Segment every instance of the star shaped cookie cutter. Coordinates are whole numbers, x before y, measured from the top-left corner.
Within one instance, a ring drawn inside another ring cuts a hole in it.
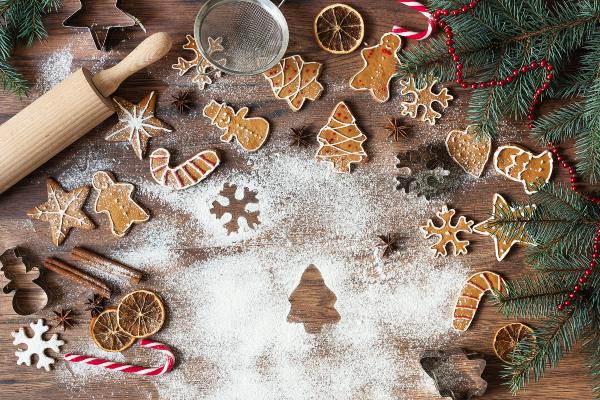
[[[121,14],[117,17],[120,22],[110,23],[99,23],[94,19],[89,22],[84,22],[79,19],[86,14],[94,7],[94,2],[90,0],[79,0],[80,4],[80,8],[73,14],[63,21],[62,26],[72,28],[84,28],[89,31],[93,39],[97,49],[106,51],[106,45],[109,34],[112,29],[122,29],[138,25],[145,33],[146,30],[138,18],[119,8],[119,0],[113,0],[115,11]],[[95,4],[96,7],[108,8],[106,4],[99,5]],[[90,21],[89,16],[87,21]]]

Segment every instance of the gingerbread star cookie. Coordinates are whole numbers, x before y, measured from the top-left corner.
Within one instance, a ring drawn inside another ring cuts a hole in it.
[[[116,105],[116,110],[119,122],[105,138],[108,141],[129,141],[136,155],[139,159],[143,159],[147,147],[148,141],[151,137],[157,137],[172,132],[171,127],[154,116],[157,98],[154,91],[143,98],[138,104],[134,104],[124,99],[115,96],[113,100]]]
[[[66,238],[69,232],[72,228],[91,229],[95,228],[94,224],[82,210],[82,208],[88,196],[89,188],[85,186],[77,188],[69,192],[63,190],[59,184],[53,178],[48,178],[47,183],[48,201],[26,212],[30,219],[35,219],[50,223],[52,241],[55,246],[60,245]]]
[[[514,207],[510,206],[506,200],[501,195],[496,193],[494,196],[492,213],[490,218],[474,226],[473,231],[480,234],[488,236],[492,236],[495,246],[495,253],[498,261],[502,261],[509,252],[513,245],[520,243],[522,244],[535,245],[535,242],[526,229],[527,222],[531,219],[536,207],[535,205],[529,205]],[[509,225],[497,223],[500,218],[504,220],[510,219],[513,222]]]
[[[317,161],[327,161],[331,163],[335,171],[341,173],[349,173],[351,170],[351,164],[362,162],[368,157],[363,147],[363,143],[367,138],[358,127],[355,119],[347,105],[343,101],[337,104],[326,125],[322,127],[318,134],[319,148],[316,155]]]
[[[132,196],[134,189],[133,184],[118,182],[110,172],[98,171],[93,176],[93,184],[97,195],[94,207],[95,213],[103,213],[108,215],[112,232],[115,236],[120,237],[124,236],[134,223],[146,222],[149,218],[149,214],[133,200]]]
[[[484,170],[490,156],[492,145],[490,137],[478,137],[477,133],[480,128],[476,125],[469,125],[464,131],[460,130],[452,130],[448,135],[446,139],[446,149],[453,160],[467,173],[475,177],[480,177]]]
[[[363,49],[361,53],[364,63],[362,68],[350,81],[350,87],[358,91],[370,91],[373,98],[379,102],[386,102],[390,96],[390,83],[396,72],[397,65],[400,63],[397,53],[401,45],[401,41],[400,37],[393,33],[387,33],[382,36],[379,44]]]
[[[321,72],[322,64],[315,62],[305,62],[300,55],[295,55],[283,59],[276,65],[263,74],[270,82],[272,90],[277,98],[286,100],[293,111],[299,111],[307,100],[315,100],[319,98],[324,88],[317,80]]]

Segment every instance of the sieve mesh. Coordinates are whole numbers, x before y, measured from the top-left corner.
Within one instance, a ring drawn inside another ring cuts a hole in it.
[[[195,31],[196,40],[203,55],[214,65],[229,73],[249,75],[263,72],[279,61],[287,48],[288,36],[287,25],[280,11],[274,4],[267,0],[211,0],[205,4],[198,14]],[[215,54],[216,59],[212,59],[208,51],[209,46],[208,37],[216,38],[222,36],[224,51]],[[223,58],[227,59],[225,67],[220,66],[218,61]]]

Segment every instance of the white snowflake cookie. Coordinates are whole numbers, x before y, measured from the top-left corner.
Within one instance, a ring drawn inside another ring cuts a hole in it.
[[[38,358],[36,366],[38,369],[44,367],[48,372],[50,369],[50,365],[56,361],[44,353],[47,348],[57,353],[61,353],[59,348],[64,344],[64,341],[58,339],[58,335],[54,333],[48,342],[41,337],[50,328],[44,324],[42,319],[38,319],[37,323],[29,323],[34,334],[30,339],[26,334],[22,326],[18,332],[10,332],[14,339],[13,345],[27,344],[27,350],[19,349],[14,353],[17,357],[17,365],[24,364],[31,367],[31,356],[35,354]]]

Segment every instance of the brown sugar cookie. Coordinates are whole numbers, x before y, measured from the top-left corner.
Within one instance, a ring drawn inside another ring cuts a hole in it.
[[[332,164],[336,172],[347,173],[351,172],[351,164],[363,162],[368,156],[362,146],[363,143],[367,138],[356,125],[356,121],[346,104],[343,101],[337,104],[326,125],[320,130],[317,138],[320,146],[316,154],[317,161],[327,161]]]
[[[146,211],[133,200],[132,195],[135,187],[129,183],[118,182],[111,173],[104,171],[98,171],[93,176],[93,186],[97,193],[94,209],[96,213],[103,213],[107,215],[109,219],[112,233],[117,237],[121,237],[125,235],[134,223],[139,223],[147,221],[150,217]]]
[[[270,82],[272,90],[277,98],[286,100],[293,111],[299,111],[302,107],[307,99],[313,101],[319,98],[324,88],[317,80],[321,72],[322,64],[315,62],[305,62],[300,55],[295,55],[283,59],[276,65],[263,74]]]
[[[246,116],[249,111],[248,107],[243,107],[236,113],[233,108],[224,103],[219,103],[212,100],[203,110],[204,116],[210,119],[212,125],[216,125],[224,131],[223,135],[219,139],[224,142],[230,142],[235,137],[242,148],[250,152],[258,150],[264,143],[268,136],[270,128],[269,122],[263,118],[257,117],[247,118]]]
[[[217,153],[212,150],[206,150],[197,154],[183,163],[175,167],[169,167],[170,155],[169,151],[163,148],[158,148],[150,156],[150,168],[153,179],[161,185],[176,190],[182,190],[195,185],[209,176],[220,163],[220,159]]]
[[[108,141],[129,141],[137,157],[141,160],[145,153],[149,138],[154,137],[161,136],[172,131],[171,127],[154,116],[157,99],[156,92],[152,91],[137,104],[134,104],[124,99],[115,96],[113,100],[116,106],[116,111],[119,121],[112,130],[104,139]]]
[[[477,131],[479,128],[475,125],[469,125],[464,131],[460,130],[452,130],[448,135],[446,139],[446,148],[451,158],[467,173],[475,177],[480,177],[484,170],[490,156],[492,144],[490,137],[477,138]]]
[[[553,169],[553,161],[552,154],[547,150],[535,156],[531,151],[517,145],[505,145],[498,148],[494,155],[494,167],[498,172],[512,180],[522,183],[527,194],[534,194],[539,186],[547,183],[550,179]]]
[[[387,33],[382,36],[379,44],[364,49],[360,52],[364,62],[362,69],[350,79],[350,87],[358,91],[370,91],[373,98],[379,102],[386,102],[390,96],[390,83],[396,71],[397,66],[400,62],[397,53],[402,43],[400,37],[393,33]]]
[[[466,281],[461,291],[454,310],[453,324],[453,328],[459,331],[467,331],[473,320],[482,298],[486,292],[503,292],[505,285],[503,278],[497,273],[489,271],[483,271],[471,275]]]
[[[48,201],[28,211],[27,214],[29,218],[36,219],[50,223],[52,241],[55,246],[60,245],[66,238],[71,228],[94,229],[95,225],[83,211],[82,209],[89,193],[89,187],[85,186],[80,187],[68,192],[63,190],[57,181],[51,178],[47,178],[47,185]]]

